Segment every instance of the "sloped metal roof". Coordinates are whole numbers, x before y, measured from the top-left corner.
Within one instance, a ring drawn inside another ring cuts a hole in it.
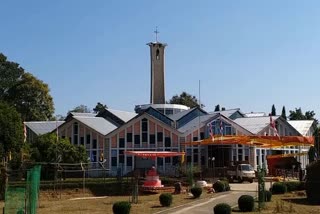
[[[238,118],[233,121],[254,134],[257,134],[270,124],[270,117],[268,116],[264,116],[262,117],[250,117]],[[278,119],[281,116],[272,116],[272,118],[274,121]]]
[[[266,116],[268,115],[264,112],[252,112],[248,113],[243,114],[247,117],[257,117]]]
[[[94,117],[98,114],[94,113],[86,113],[74,112],[70,112],[70,114],[72,114],[74,116],[79,116],[90,117]]]
[[[32,121],[28,122],[24,122],[24,124],[36,134],[39,135],[41,135],[52,132],[55,129],[64,123],[64,121]]]
[[[137,114],[133,112],[122,111],[118,110],[110,109],[108,109],[106,110],[110,112],[125,122],[127,122],[136,116]]]
[[[240,112],[240,108],[235,108],[237,109],[229,109],[221,111],[217,111],[209,112],[209,114],[212,114],[219,113],[224,116],[228,118],[230,118],[230,116],[234,114],[234,113],[238,111],[242,114],[244,114]]]
[[[205,125],[206,121],[207,121],[211,118],[215,117],[217,115],[215,114],[209,114],[207,115],[203,115],[199,117],[197,117],[192,120],[183,126],[178,129],[178,131],[183,133],[187,131],[194,130],[198,127],[203,127],[201,126]]]
[[[308,132],[312,126],[312,125],[314,121],[312,120],[291,120],[287,122],[296,129],[302,136],[306,136]]]
[[[196,108],[191,108],[193,109],[190,109],[183,111],[177,113],[172,115],[168,115],[169,118],[175,121],[179,120],[180,119],[195,109]]]
[[[84,124],[100,133],[100,134],[105,135],[117,128],[117,127],[108,121],[101,117],[89,117],[77,116],[72,117]]]

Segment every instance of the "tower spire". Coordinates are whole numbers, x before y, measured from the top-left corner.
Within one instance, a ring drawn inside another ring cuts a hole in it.
[[[156,26],[156,30],[154,31],[156,40],[157,43],[158,41],[158,35],[160,32],[158,30],[158,26]]]

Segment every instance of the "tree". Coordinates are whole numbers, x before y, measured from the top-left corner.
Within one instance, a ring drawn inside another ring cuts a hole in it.
[[[66,117],[60,114],[57,115],[52,118],[52,121],[64,121]]]
[[[170,99],[169,103],[172,104],[179,104],[187,106],[191,108],[199,106],[198,101],[196,97],[185,92],[183,92],[179,95],[175,95]],[[202,105],[201,103],[201,107],[204,107],[203,103]]]
[[[25,72],[23,68],[18,65],[17,63],[8,61],[4,55],[0,53],[0,100],[8,103],[16,108],[16,110],[20,113],[23,120],[50,120],[54,111],[53,103],[53,99],[49,93],[49,89],[47,84],[33,76],[32,74]]]
[[[311,162],[315,161],[315,159],[316,155],[315,157],[316,151],[315,149],[312,145],[309,149],[308,154],[309,163],[313,163]]]
[[[292,120],[305,120],[305,116],[302,112],[301,108],[295,108],[295,109],[294,111],[290,110],[289,113],[290,111],[289,119]]]
[[[276,116],[276,109],[273,103],[271,113],[272,116]]]
[[[44,134],[46,135],[39,136],[34,144],[31,145],[31,159],[37,162],[55,162],[70,163],[74,163],[87,162],[88,159],[85,148],[82,146],[77,146],[70,143],[69,140],[60,138],[59,137],[58,142],[55,134]]]
[[[87,106],[83,105],[80,105],[74,108],[74,109],[69,111],[69,114],[71,112],[86,113],[90,113],[91,111]]]
[[[24,138],[23,135],[23,125],[20,114],[12,107],[5,103],[0,103],[0,157],[2,158],[9,155],[15,153],[19,153],[23,143]]]
[[[0,100],[3,100],[4,98],[7,94],[9,89],[13,87],[21,77],[24,72],[24,69],[20,67],[18,63],[8,61],[6,56],[1,53],[0,54]]]
[[[283,119],[284,118],[286,121],[287,119],[285,106],[283,106],[281,115]]]
[[[49,93],[49,89],[47,84],[33,76],[33,75],[29,73],[25,73],[21,76],[21,80],[18,81],[17,84],[9,89],[7,98],[7,102],[13,104],[17,110],[21,115],[24,121],[37,121],[50,120],[54,112],[53,101],[52,97]]]
[[[295,110],[293,111],[290,110],[290,112],[289,119],[292,120],[313,120],[315,121],[315,125],[319,124],[318,123],[318,121],[319,120],[315,119],[315,115],[314,111],[306,111],[306,112],[304,115],[303,113],[301,109],[302,108],[295,108]]]
[[[93,110],[94,112],[98,114],[99,113],[103,111],[108,108],[107,105],[101,104],[103,103],[98,102],[96,106]]]
[[[215,112],[220,111],[220,105],[219,104],[215,106],[215,111],[214,109]]]

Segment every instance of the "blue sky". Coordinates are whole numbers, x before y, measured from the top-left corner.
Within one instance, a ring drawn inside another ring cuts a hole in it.
[[[93,108],[97,102],[101,102],[114,109],[133,111],[134,105],[149,103],[150,74],[149,51],[147,43],[154,40],[154,30],[157,25],[160,31],[159,40],[168,44],[166,51],[166,100],[183,91],[199,96],[199,79],[201,83],[201,102],[206,105],[205,110],[210,111],[218,104],[227,108],[241,108],[243,112],[258,111],[270,112],[272,104],[276,105],[277,113],[281,113],[282,106],[286,105],[287,113],[297,107],[301,107],[303,111],[314,110],[318,119],[320,114],[318,96],[320,69],[320,1],[269,0],[265,1],[247,0],[213,1],[192,1],[180,0],[152,1],[148,0],[140,1],[67,0],[44,1],[39,0],[19,1],[12,0],[1,3],[1,14],[0,52],[6,55],[9,60],[18,62],[21,66],[49,85],[55,104],[56,114],[66,115],[67,111],[81,104]]]

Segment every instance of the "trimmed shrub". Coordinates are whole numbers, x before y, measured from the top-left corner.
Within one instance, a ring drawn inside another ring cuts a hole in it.
[[[284,182],[285,186],[286,184],[287,190],[288,192],[301,190],[305,190],[305,184],[304,182],[296,181],[290,181],[288,182]]]
[[[238,202],[238,206],[240,210],[240,211],[245,212],[249,212],[253,211],[254,207],[254,198],[252,196],[248,195],[243,195],[239,197]]]
[[[173,198],[171,193],[162,193],[159,197],[160,204],[163,206],[169,207],[172,203]]]
[[[272,197],[272,193],[270,191],[266,191],[264,192],[265,194],[265,200],[266,202],[270,202]]]
[[[216,192],[221,192],[225,191],[225,185],[222,181],[218,181],[213,184],[213,188],[215,191]]]
[[[273,184],[272,187],[272,194],[283,194],[287,192],[287,187],[284,183],[278,182],[277,182]]]
[[[195,198],[199,198],[201,196],[202,192],[202,188],[200,187],[192,187],[191,190],[191,192],[194,197]]]
[[[131,205],[129,202],[125,201],[122,201],[114,203],[112,209],[113,209],[113,213],[116,214],[128,214],[130,213]]]
[[[228,180],[221,180],[221,181],[224,185],[224,191],[230,191],[230,187],[229,182]]]
[[[213,208],[214,214],[231,214],[231,206],[225,203],[220,203],[218,204]]]

